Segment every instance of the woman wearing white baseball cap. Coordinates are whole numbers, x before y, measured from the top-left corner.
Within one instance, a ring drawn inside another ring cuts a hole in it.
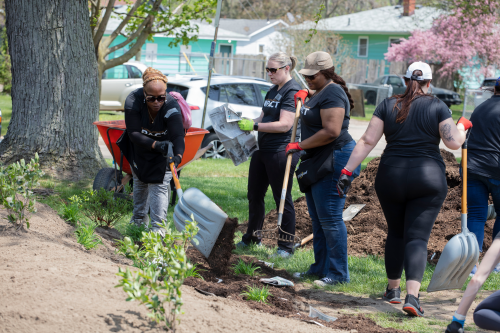
[[[388,225],[388,231],[385,249],[385,263],[388,282],[383,298],[393,304],[401,304],[400,278],[404,267],[406,278],[406,296],[403,310],[412,316],[423,316],[424,312],[419,302],[419,291],[427,260],[427,245],[433,225],[447,194],[447,184],[445,174],[445,166],[439,151],[440,138],[448,148],[456,150],[460,148],[465,139],[465,131],[473,125],[466,118],[460,118],[456,126],[452,119],[451,112],[443,102],[428,93],[432,77],[430,66],[422,62],[415,62],[409,66],[405,76],[406,90],[403,94],[390,97],[378,105],[366,131],[358,142],[338,182],[338,190],[346,195],[351,181],[347,175],[362,162],[384,134],[387,142],[379,166],[375,182],[375,189]]]

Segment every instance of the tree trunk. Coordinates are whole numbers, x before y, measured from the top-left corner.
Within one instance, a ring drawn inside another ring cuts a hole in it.
[[[12,63],[12,116],[5,139],[0,143],[0,158],[3,163],[11,163],[22,158],[30,159],[38,152],[42,166],[45,170],[59,178],[76,179],[93,175],[106,164],[98,147],[98,130],[92,123],[98,119],[99,106],[98,73],[88,16],[89,16],[88,2],[84,0],[53,0],[49,1],[23,0],[6,0],[7,33]]]

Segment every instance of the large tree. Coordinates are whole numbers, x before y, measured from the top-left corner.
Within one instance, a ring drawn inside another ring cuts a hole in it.
[[[30,159],[38,152],[42,166],[57,176],[75,179],[94,173],[103,166],[104,162],[98,146],[97,130],[91,123],[98,119],[99,100],[97,68],[91,32],[88,19],[89,15],[88,2],[83,0],[52,0],[48,1],[18,0],[6,0],[7,33],[12,66],[12,116],[6,137],[0,144],[1,163],[11,163],[22,158]]]
[[[92,28],[92,35],[98,67],[98,74],[100,78],[105,70],[124,63],[136,55],[147,40],[151,40],[155,34],[164,34],[174,38],[169,46],[175,46],[181,43],[186,45],[191,41],[197,40],[198,26],[195,21],[203,21],[211,22],[210,17],[213,17],[214,11],[217,1],[213,0],[148,0],[126,1],[130,4],[125,12],[117,12],[115,8],[115,0],[108,0],[107,5],[103,6],[104,0],[89,0],[90,8],[90,24]],[[113,16],[120,21],[118,25],[112,32],[105,36],[106,29],[110,20]],[[109,54],[119,50],[124,50],[122,55],[110,59],[106,59]],[[119,43],[115,42],[120,35],[124,37]]]

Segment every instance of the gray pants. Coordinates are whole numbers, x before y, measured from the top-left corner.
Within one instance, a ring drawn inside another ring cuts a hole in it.
[[[132,218],[130,222],[138,225],[142,224],[147,226],[149,221],[148,214],[148,209],[150,214],[152,231],[156,232],[161,229],[160,225],[162,221],[166,221],[168,205],[169,205],[170,189],[170,182],[172,178],[171,172],[167,169],[162,183],[145,183],[139,180],[135,173],[132,170],[133,176],[133,194],[134,206]]]

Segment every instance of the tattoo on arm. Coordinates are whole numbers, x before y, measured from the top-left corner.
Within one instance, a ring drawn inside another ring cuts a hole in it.
[[[440,129],[442,139],[449,142],[454,141],[455,141],[451,133],[451,128],[450,124],[443,124]]]

